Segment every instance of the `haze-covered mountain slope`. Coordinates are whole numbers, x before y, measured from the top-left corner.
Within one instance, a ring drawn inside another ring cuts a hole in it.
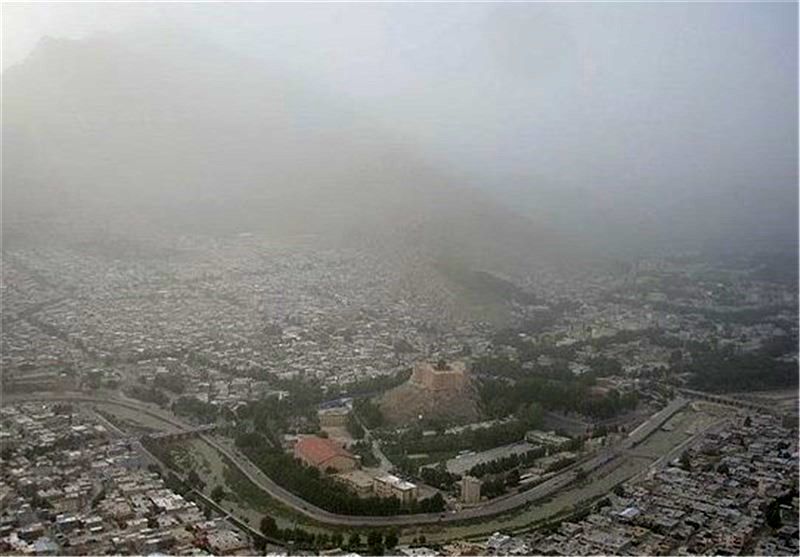
[[[149,234],[263,232],[406,242],[437,257],[443,254],[463,258],[475,266],[508,267],[569,259],[575,250],[552,233],[509,210],[425,160],[424,156],[343,102],[253,62],[184,35],[146,37],[105,37],[83,40],[44,39],[28,59],[4,73],[4,232],[9,240],[54,228],[62,239],[72,235],[121,234],[134,241]]]

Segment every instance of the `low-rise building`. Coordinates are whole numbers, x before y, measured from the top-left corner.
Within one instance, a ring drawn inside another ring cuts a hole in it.
[[[373,477],[361,470],[352,470],[336,475],[336,478],[346,485],[350,489],[360,497],[367,497],[373,494]]]
[[[307,436],[299,439],[294,447],[294,456],[310,466],[315,467],[322,471],[332,469],[338,472],[346,472],[359,468],[358,460],[350,453],[333,440],[314,436]]]
[[[410,482],[402,480],[396,476],[389,474],[374,478],[373,487],[375,494],[381,497],[396,497],[404,504],[416,500],[418,495],[418,487],[414,484]]]
[[[549,431],[531,430],[526,433],[525,438],[528,442],[536,445],[540,445],[549,447],[562,448],[570,443],[571,439],[564,436],[558,435],[553,431]]]
[[[329,427],[344,427],[346,426],[350,410],[345,407],[335,407],[333,408],[322,409],[318,411],[318,415],[320,427],[324,428]]]

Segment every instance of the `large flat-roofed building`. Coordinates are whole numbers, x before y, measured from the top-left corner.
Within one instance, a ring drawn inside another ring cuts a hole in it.
[[[396,476],[389,474],[374,478],[373,487],[375,494],[380,497],[396,497],[404,504],[416,500],[418,495],[418,487],[413,483],[402,480]]]
[[[346,472],[358,468],[358,460],[351,454],[333,440],[314,436],[307,436],[299,439],[294,447],[294,456],[310,466],[313,466],[324,472],[331,468],[337,472]]]
[[[350,410],[346,407],[332,407],[334,408],[320,409],[318,412],[318,416],[320,427],[324,428],[329,427],[335,428],[336,427],[346,427]]]
[[[555,447],[559,449],[569,445],[572,439],[557,434],[553,431],[548,432],[539,430],[531,430],[526,433],[525,438],[529,443],[551,447]]]
[[[414,367],[411,379],[412,383],[418,386],[431,391],[457,391],[462,390],[466,387],[468,382],[466,366],[463,362],[459,361],[449,362],[439,361],[438,363],[424,362],[417,362]]]

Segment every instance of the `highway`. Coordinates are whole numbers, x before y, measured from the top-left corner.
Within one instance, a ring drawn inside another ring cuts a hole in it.
[[[198,435],[202,440],[227,458],[230,464],[234,466],[254,484],[276,500],[315,521],[328,525],[354,527],[393,527],[456,522],[489,517],[508,512],[540,499],[547,497],[573,482],[579,473],[588,474],[624,454],[660,428],[666,421],[687,404],[687,399],[678,397],[632,432],[627,438],[614,447],[608,448],[584,461],[580,461],[566,468],[554,476],[529,490],[494,499],[481,506],[451,512],[384,516],[360,516],[336,514],[320,508],[306,501],[275,483],[235,448],[226,446],[208,435]],[[47,402],[64,401],[117,405],[138,411],[161,420],[184,431],[194,428],[166,412],[131,402],[110,398],[95,398],[81,393],[48,394],[12,395],[5,398],[5,403],[33,401],[43,401]]]
[[[190,492],[202,500],[205,504],[214,508],[223,516],[223,519],[228,521],[245,532],[254,537],[262,537],[271,543],[281,545],[282,541],[264,536],[261,532],[252,527],[230,512],[199,490],[193,487]],[[155,463],[159,463],[158,458],[139,442],[138,439],[129,437],[128,433],[122,430],[94,409],[92,411],[93,416],[104,424],[112,432],[121,439],[130,441],[135,440],[138,449],[149,459]],[[177,471],[171,471],[185,483],[189,483],[185,474]]]

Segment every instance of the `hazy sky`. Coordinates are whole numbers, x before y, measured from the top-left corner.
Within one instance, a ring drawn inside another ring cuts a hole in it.
[[[752,3],[378,4],[3,4],[3,67],[19,62],[43,35],[79,37],[101,31],[139,32],[150,27],[187,27],[232,50],[256,58],[341,97],[345,97],[438,160],[498,191],[535,193],[534,197],[592,195],[597,208],[642,205],[646,199],[681,210],[719,199],[721,204],[747,204],[758,198],[759,210],[796,211],[797,117],[797,7],[796,3]]]

